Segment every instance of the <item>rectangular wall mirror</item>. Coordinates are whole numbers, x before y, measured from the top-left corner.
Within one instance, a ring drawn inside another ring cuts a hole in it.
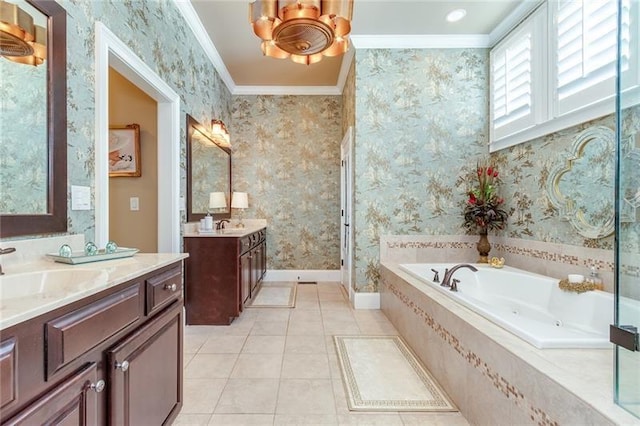
[[[227,219],[231,217],[230,201],[231,191],[231,149],[216,139],[210,131],[187,113],[187,221],[191,222],[200,220],[209,213],[213,216],[214,220]],[[210,208],[209,202],[211,193],[224,193],[226,200],[226,208]]]
[[[0,237],[7,237],[62,232],[67,231],[67,183],[66,56],[66,10],[53,1],[45,0],[15,0],[4,5],[27,14],[33,19],[34,31],[38,36],[33,45],[33,54],[29,56],[0,56],[0,91],[4,99],[0,117],[0,126],[3,130],[0,136],[0,156],[2,163],[0,170],[0,191],[3,195],[0,201]],[[26,163],[31,167],[25,170]]]

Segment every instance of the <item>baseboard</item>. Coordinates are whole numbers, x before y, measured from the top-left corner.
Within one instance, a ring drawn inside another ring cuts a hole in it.
[[[356,309],[380,309],[380,293],[362,293],[355,292],[353,295],[353,307]]]
[[[264,281],[313,281],[336,282],[340,282],[341,278],[340,270],[267,270]]]

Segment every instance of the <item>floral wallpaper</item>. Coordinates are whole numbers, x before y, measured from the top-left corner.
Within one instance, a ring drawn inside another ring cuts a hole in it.
[[[484,49],[423,49],[419,50],[364,50],[356,52],[355,77],[355,111],[356,121],[355,154],[355,269],[357,290],[363,292],[378,291],[379,237],[386,234],[399,235],[421,234],[432,235],[457,235],[465,233],[462,215],[467,192],[475,183],[476,161],[489,159],[499,168],[501,179],[499,190],[509,214],[507,228],[498,234],[509,237],[611,250],[613,246],[613,236],[595,240],[583,237],[565,220],[561,218],[547,196],[546,187],[550,171],[568,156],[575,137],[585,129],[595,126],[615,127],[612,115],[490,154],[487,147],[488,133],[488,51]],[[589,182],[585,181],[581,193],[597,190]],[[605,182],[605,186],[612,194],[612,182]]]
[[[0,212],[7,213],[40,214],[47,212],[47,183],[48,169],[47,152],[47,69],[44,65],[36,67],[12,62],[0,56],[0,110]]]
[[[322,269],[335,270],[340,268],[340,145],[342,138],[342,101],[340,96],[236,96],[234,100],[231,127],[233,157],[233,190],[248,192],[249,208],[245,212],[245,218],[266,219],[268,224],[267,240],[269,269]]]
[[[94,63],[95,59],[94,26],[96,21],[102,22],[169,85],[180,95],[183,115],[181,121],[181,195],[185,194],[186,181],[185,174],[185,131],[186,121],[184,114],[188,112],[201,122],[209,122],[213,117],[229,121],[232,97],[172,0],[144,1],[97,0],[59,0],[58,3],[67,11],[67,53],[68,172],[68,185],[82,185],[94,187],[95,100],[94,96],[95,74]],[[68,208],[68,232],[85,234],[87,240],[93,240],[95,231],[95,211],[74,211]]]
[[[484,49],[382,50],[357,50],[355,61],[355,142],[355,269],[357,290],[366,292],[378,290],[379,236],[386,234],[415,234],[444,235],[461,233],[461,201],[468,181],[465,175],[470,168],[475,168],[476,162],[487,155],[488,121],[488,51]]]

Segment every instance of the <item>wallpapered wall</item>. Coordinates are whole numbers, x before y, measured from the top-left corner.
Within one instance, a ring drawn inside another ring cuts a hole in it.
[[[510,214],[508,228],[500,233],[509,237],[606,249],[612,249],[613,236],[594,241],[578,235],[568,222],[560,219],[547,198],[545,185],[550,171],[570,148],[575,136],[585,128],[596,125],[614,127],[613,116],[605,117],[489,155],[486,145],[488,137],[488,49],[425,49],[421,50],[357,50],[355,64],[355,81],[347,80],[343,103],[349,106],[349,98],[355,97],[356,134],[355,141],[355,270],[357,291],[377,291],[379,254],[378,247],[380,234],[399,234],[457,235],[465,233],[462,223],[462,213],[468,188],[475,184],[475,169],[477,160],[490,158],[500,169],[502,180],[499,190],[505,200],[505,208]],[[348,89],[350,84],[356,85],[352,94]]]
[[[0,136],[0,212],[6,213],[41,214],[47,212],[47,176],[48,172],[47,151],[47,135],[46,66],[35,67],[12,62],[5,58],[0,58]],[[29,164],[28,170],[23,169],[25,164]]]
[[[384,234],[457,234],[461,232],[459,207],[466,183],[463,176],[486,152],[488,108],[487,91],[488,51],[484,49],[434,49],[430,50],[364,50],[356,52],[355,85],[356,132],[355,153],[355,260],[356,286],[359,291],[376,291],[378,279],[379,237]]]
[[[232,97],[172,1],[164,0],[149,2],[134,1],[124,2],[119,0],[95,1],[59,0],[59,4],[67,10],[67,24],[68,136],[68,184],[94,186],[94,143],[95,139],[94,94],[95,71],[94,66],[94,21],[101,21],[137,55],[180,95],[182,112],[188,112],[204,123],[214,117],[229,121]],[[68,208],[69,233],[84,233],[88,240],[94,240],[95,225],[94,211],[73,211]],[[181,194],[186,186],[184,161],[185,143],[185,120],[183,115],[181,122]]]
[[[231,130],[233,151],[233,190],[248,192],[249,206],[244,217],[266,219],[268,224],[268,263],[270,269],[339,269],[340,259],[339,223],[340,219],[340,145],[342,138],[342,100],[340,96],[234,96]]]

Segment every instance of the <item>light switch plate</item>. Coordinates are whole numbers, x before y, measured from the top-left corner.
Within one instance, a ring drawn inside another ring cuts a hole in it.
[[[130,197],[130,210],[133,211],[139,211],[139,198],[137,197]]]
[[[90,187],[86,186],[81,186],[71,185],[71,210],[90,210],[91,206],[91,196]]]

